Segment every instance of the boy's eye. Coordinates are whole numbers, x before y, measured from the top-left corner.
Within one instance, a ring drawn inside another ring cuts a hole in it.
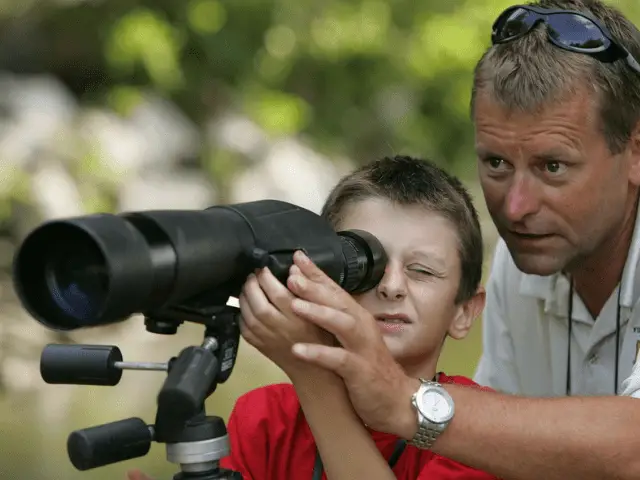
[[[412,266],[413,267],[409,267],[409,270],[416,273],[423,275],[432,275],[432,272],[422,267],[418,267]]]

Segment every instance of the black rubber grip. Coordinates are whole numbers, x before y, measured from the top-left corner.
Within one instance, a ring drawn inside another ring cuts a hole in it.
[[[76,469],[83,471],[127,460],[144,456],[148,453],[153,439],[151,431],[144,421],[138,418],[131,418],[77,431],[70,434],[67,444],[69,458]]]
[[[50,384],[68,384],[113,386],[119,383],[122,376],[122,371],[114,366],[115,362],[122,361],[123,357],[117,346],[97,345],[76,345],[50,344],[45,347],[41,354],[40,369],[43,380]]]

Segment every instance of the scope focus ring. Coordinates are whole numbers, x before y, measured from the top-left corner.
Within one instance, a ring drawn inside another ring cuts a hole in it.
[[[361,279],[359,274],[361,269],[358,257],[358,250],[353,239],[346,237],[341,237],[343,244],[343,252],[345,263],[345,269],[343,275],[342,287],[348,292],[353,291],[358,286],[362,279]]]

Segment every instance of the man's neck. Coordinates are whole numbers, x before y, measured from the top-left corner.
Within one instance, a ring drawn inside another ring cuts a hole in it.
[[[606,241],[597,248],[589,257],[581,259],[580,266],[571,270],[574,281],[574,288],[594,319],[598,316],[607,300],[621,280],[627,257],[630,248],[636,220],[637,204],[635,195],[626,210],[625,216],[623,221],[615,232],[611,232]]]

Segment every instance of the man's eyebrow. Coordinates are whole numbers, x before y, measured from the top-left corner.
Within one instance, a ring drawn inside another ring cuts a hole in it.
[[[573,158],[572,152],[568,149],[564,149],[554,148],[547,150],[543,151],[535,155],[535,158],[545,161],[552,161],[567,158]]]
[[[480,158],[502,158],[502,156],[495,153],[481,146],[476,146],[475,149],[476,155]]]
[[[553,148],[551,149],[542,151],[532,156],[533,158],[544,161],[551,161],[575,157],[575,153],[573,153],[571,149],[557,148]],[[475,149],[477,157],[482,159],[495,158],[506,159],[505,156],[483,147],[477,147]]]

